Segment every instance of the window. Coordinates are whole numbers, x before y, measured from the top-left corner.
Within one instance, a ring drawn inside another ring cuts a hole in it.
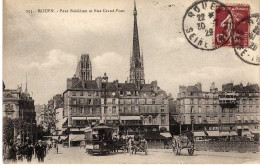
[[[85,103],[85,99],[80,99],[80,104],[84,104]]]
[[[233,120],[233,116],[230,116],[229,119],[230,122],[234,121]]]
[[[80,112],[82,115],[84,112],[84,107],[81,107]]]
[[[209,113],[209,106],[206,106],[206,113]]]
[[[115,104],[115,99],[113,99],[112,102],[112,104]]]
[[[161,116],[161,124],[165,124],[165,119],[166,117],[165,116]]]
[[[141,114],[140,119],[143,124],[144,118]]]
[[[135,104],[138,104],[138,99],[135,99]]]
[[[243,106],[243,112],[246,112],[246,106]]]
[[[246,99],[243,99],[242,103],[243,102],[244,105],[246,103]]]
[[[152,103],[153,104],[155,104],[155,100],[153,98]]]
[[[88,96],[91,96],[93,94],[90,92],[88,92]]]
[[[206,116],[206,120],[209,121],[210,121],[210,117],[208,116]]]
[[[131,112],[134,113],[135,111],[135,106],[131,106]]]
[[[83,91],[80,91],[80,96],[83,96]]]
[[[208,99],[205,99],[205,104],[208,104]]]
[[[198,116],[198,119],[199,123],[202,123],[201,116]]]
[[[214,113],[215,112],[217,112],[217,107],[215,105],[213,108]]]
[[[195,107],[191,106],[191,110],[190,113],[194,113],[194,108]]]
[[[148,117],[149,123],[150,124],[152,124],[152,116],[150,116]]]
[[[96,92],[96,96],[99,96],[99,92]]]
[[[164,106],[161,106],[161,113],[164,113]]]
[[[249,108],[249,112],[253,112],[253,109],[251,105]]]
[[[201,108],[199,105],[198,109],[199,113],[202,113]]]
[[[72,93],[72,96],[76,96],[76,92],[74,90]]]
[[[249,99],[249,104],[253,104],[253,100],[251,99]]]
[[[183,116],[183,123],[187,122],[186,121],[185,116]]]
[[[200,98],[198,101],[198,104],[202,104],[202,102]]]
[[[93,113],[92,107],[89,108],[90,114],[94,114]]]
[[[190,101],[190,104],[194,104],[194,100],[192,98]]]
[[[112,107],[112,114],[116,114],[116,107]]]
[[[217,116],[214,116],[214,121],[217,122],[218,121]]]
[[[72,99],[72,104],[75,105],[76,105],[76,99]]]

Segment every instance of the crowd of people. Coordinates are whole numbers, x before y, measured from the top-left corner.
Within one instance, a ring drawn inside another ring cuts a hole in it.
[[[23,144],[15,142],[11,142],[10,145],[5,146],[3,151],[4,155],[4,160],[7,162],[14,162],[12,163],[19,162],[23,162],[24,159],[26,159],[29,164],[32,161],[33,155],[37,158],[39,163],[44,162],[44,159],[47,153],[51,148],[55,148],[55,150],[58,154],[58,147],[57,143],[52,143],[54,142],[49,143],[50,139],[47,144],[45,143],[41,140],[40,140],[34,145],[31,143],[25,143]]]

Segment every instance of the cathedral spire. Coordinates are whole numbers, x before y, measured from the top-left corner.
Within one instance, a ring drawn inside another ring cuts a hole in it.
[[[143,60],[141,56],[139,43],[139,39],[137,21],[137,16],[136,3],[134,0],[134,12],[133,10],[134,20],[133,37],[133,44],[132,51],[132,55],[130,55],[130,61],[131,59],[130,66],[130,81],[131,83],[135,83],[138,86],[140,86],[140,84],[144,84],[145,82],[144,77]]]

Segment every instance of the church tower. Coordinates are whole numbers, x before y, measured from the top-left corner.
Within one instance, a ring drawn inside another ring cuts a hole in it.
[[[91,62],[88,54],[82,54],[79,62],[78,63],[76,71],[76,77],[80,78],[82,80],[92,80],[92,71]]]
[[[140,52],[139,41],[138,31],[137,20],[137,15],[136,4],[134,1],[134,9],[133,13],[134,17],[134,21],[133,38],[133,43],[132,52],[130,56],[130,81],[131,83],[135,83],[139,88],[141,84],[145,84],[144,72],[143,57],[143,53],[142,56]]]

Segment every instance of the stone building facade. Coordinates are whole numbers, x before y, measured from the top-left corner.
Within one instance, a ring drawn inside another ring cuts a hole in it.
[[[29,93],[22,91],[22,87],[18,87],[18,89],[4,89],[3,94],[3,115],[4,117],[8,117],[12,119],[19,118],[24,120],[29,123],[35,123],[36,114],[34,105],[34,101],[30,95]]]
[[[243,86],[242,84],[233,86],[233,83],[227,84],[222,85],[222,91],[218,91],[213,82],[208,92],[202,91],[201,84],[199,83],[193,86],[180,86],[178,95],[177,100],[177,120],[181,125],[181,129],[185,131],[185,130],[204,131],[202,130],[223,132],[225,131],[238,133],[238,135],[242,135],[243,130],[247,130],[243,132],[253,131],[258,129],[259,117],[259,89],[258,85],[251,85]]]

